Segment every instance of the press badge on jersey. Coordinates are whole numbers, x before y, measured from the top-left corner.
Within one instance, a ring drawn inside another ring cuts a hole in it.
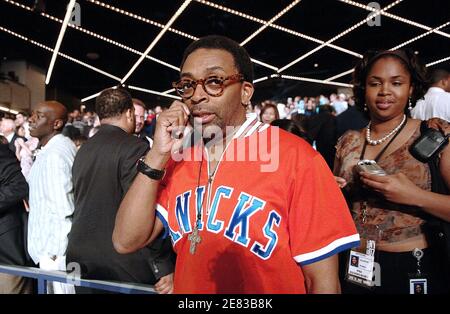
[[[362,286],[368,288],[373,288],[376,282],[373,280],[374,270],[375,250],[376,242],[373,240],[367,240],[366,245],[350,251],[347,268],[346,279],[348,281]]]

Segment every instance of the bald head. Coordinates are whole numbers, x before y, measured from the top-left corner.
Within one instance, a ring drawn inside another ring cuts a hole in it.
[[[59,102],[55,101],[47,101],[37,105],[41,105],[49,110],[53,116],[55,120],[58,119],[63,120],[65,125],[66,120],[67,122],[68,113],[67,109],[64,105]]]
[[[56,101],[46,101],[38,104],[30,119],[30,135],[39,139],[42,145],[45,145],[48,140],[55,135],[61,132],[67,120],[67,108],[62,104]]]

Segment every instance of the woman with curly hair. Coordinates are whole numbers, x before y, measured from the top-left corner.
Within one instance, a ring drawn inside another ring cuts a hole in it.
[[[349,293],[361,293],[370,292],[378,294],[395,293],[409,293],[417,280],[424,282],[428,293],[437,293],[448,292],[448,283],[443,273],[449,268],[441,250],[436,250],[430,244],[423,227],[431,216],[450,222],[450,196],[431,192],[431,176],[428,164],[420,162],[410,154],[409,148],[421,134],[421,121],[412,119],[409,113],[416,101],[424,96],[426,88],[425,72],[413,52],[402,50],[372,52],[366,53],[355,69],[353,81],[356,104],[370,117],[370,122],[366,128],[357,131],[351,130],[346,133],[338,140],[334,174],[345,179],[347,183],[345,187],[352,213],[363,243],[367,245],[359,250],[367,260],[378,263],[380,272],[376,275],[375,285],[370,290],[362,288],[356,282],[365,286],[374,285],[372,280],[360,280],[350,265],[346,271],[347,282],[343,282],[343,291]],[[440,158],[440,175],[448,188],[450,184],[450,149],[448,145],[442,152]],[[366,166],[354,167],[364,159]],[[383,169],[375,172],[375,163]],[[370,272],[365,272],[365,276],[370,276]]]

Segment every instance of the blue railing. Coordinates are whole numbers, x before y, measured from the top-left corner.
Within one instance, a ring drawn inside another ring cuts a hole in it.
[[[46,294],[47,290],[47,282],[58,282],[72,284],[76,286],[86,287],[90,288],[119,293],[130,294],[154,294],[156,293],[153,286],[149,285],[118,282],[112,281],[92,280],[82,279],[62,271],[48,271],[33,267],[9,265],[0,264],[0,273],[4,273],[12,275],[36,279],[38,284],[38,294]]]

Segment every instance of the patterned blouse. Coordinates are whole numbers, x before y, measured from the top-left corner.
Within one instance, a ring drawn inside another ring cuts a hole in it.
[[[420,217],[423,212],[419,207],[403,205],[387,201],[381,194],[363,188],[358,175],[354,173],[354,167],[360,159],[361,152],[364,144],[365,129],[357,131],[348,131],[340,138],[336,147],[337,151],[336,156],[340,168],[335,170],[335,175],[345,178],[348,183],[344,189],[352,208],[352,215],[362,238],[377,239],[379,244],[385,244],[399,242],[422,234],[421,226],[425,221]],[[431,177],[428,165],[417,160],[410,154],[408,149],[416,138],[420,137],[420,124],[410,139],[404,144],[389,154],[384,153],[377,162],[388,174],[394,174],[400,171],[419,187],[425,190],[431,191]],[[364,204],[365,210],[366,222],[363,227],[362,218]]]

